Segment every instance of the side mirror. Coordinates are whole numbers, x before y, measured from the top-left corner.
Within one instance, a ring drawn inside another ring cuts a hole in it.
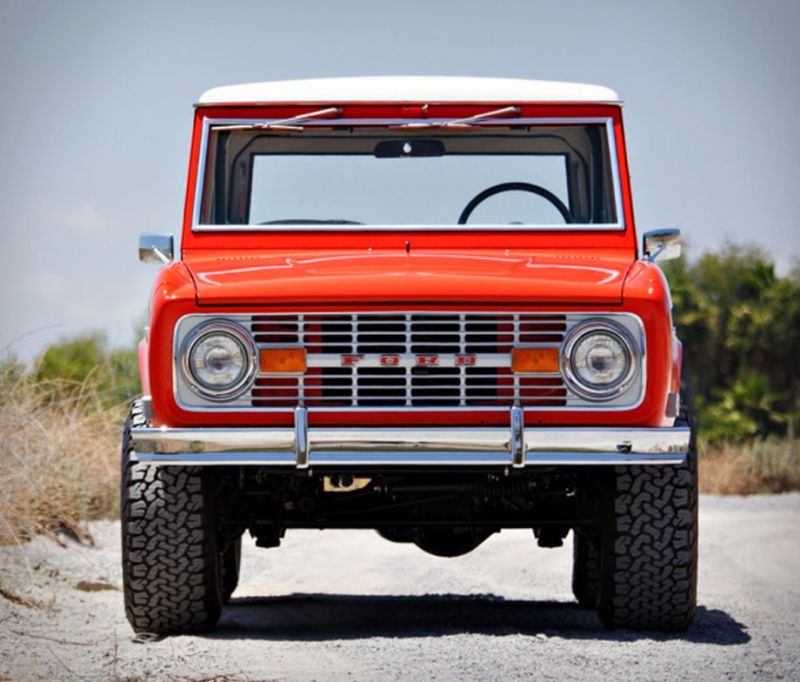
[[[681,254],[681,247],[680,230],[675,228],[666,228],[646,232],[643,236],[643,253],[644,257],[653,262],[670,260],[678,258]]]
[[[140,261],[147,263],[167,264],[173,260],[174,254],[174,242],[173,235],[151,234],[142,234],[139,240],[139,257]]]

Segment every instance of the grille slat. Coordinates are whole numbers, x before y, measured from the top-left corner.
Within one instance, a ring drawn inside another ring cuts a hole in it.
[[[559,347],[568,327],[566,315],[522,313],[387,313],[252,315],[250,327],[258,347],[303,346],[310,356],[325,357],[325,366],[310,366],[303,377],[259,375],[251,389],[249,399],[251,406],[267,408],[305,406],[352,408],[397,407],[565,406],[569,400],[561,375],[520,375],[512,373],[507,360],[513,346],[542,344]],[[373,366],[379,356],[458,356],[481,359],[484,353],[483,362],[495,362],[489,357],[506,358],[506,362],[493,366],[463,364],[456,366],[425,365],[421,366]],[[374,359],[370,366],[328,366],[340,362],[342,356],[367,356]]]

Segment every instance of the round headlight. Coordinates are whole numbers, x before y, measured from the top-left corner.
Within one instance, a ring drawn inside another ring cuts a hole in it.
[[[623,328],[611,323],[598,321],[586,323],[573,330],[565,345],[563,363],[567,381],[574,390],[585,398],[599,400],[607,399],[622,393],[629,385],[635,374],[636,362],[635,347],[629,335]]]
[[[184,369],[190,384],[194,390],[208,398],[217,399],[225,399],[233,397],[239,393],[248,385],[254,374],[255,368],[255,353],[253,343],[248,334],[236,325],[218,322],[202,326],[186,340],[184,354]]]

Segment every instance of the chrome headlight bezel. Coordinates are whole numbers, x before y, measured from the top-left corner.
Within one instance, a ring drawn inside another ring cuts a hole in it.
[[[215,401],[226,401],[236,398],[250,388],[257,374],[258,351],[252,336],[242,327],[228,320],[215,319],[196,326],[186,336],[181,346],[180,361],[182,377],[187,386],[195,393],[205,399]],[[244,372],[234,383],[218,388],[209,385],[196,376],[192,369],[190,360],[193,351],[200,342],[212,335],[222,335],[233,339],[242,350],[244,361]]]
[[[564,379],[571,390],[587,401],[599,402],[611,400],[625,393],[634,383],[639,373],[643,350],[625,327],[611,320],[598,318],[587,320],[575,326],[569,333],[563,344],[561,352],[561,363]],[[620,343],[626,354],[628,361],[628,367],[618,379],[604,386],[588,383],[581,378],[574,365],[574,354],[578,345],[591,335],[599,333],[609,335]]]

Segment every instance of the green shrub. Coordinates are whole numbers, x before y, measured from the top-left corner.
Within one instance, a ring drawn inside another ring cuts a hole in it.
[[[700,434],[709,443],[742,442],[757,436],[785,435],[793,439],[800,417],[800,268],[784,278],[777,276],[771,259],[756,246],[727,245],[719,253],[707,253],[691,264],[684,258],[666,264],[665,270],[671,286],[674,304],[674,321],[684,346],[684,380],[686,393],[693,397],[700,419]]]
[[[98,400],[104,405],[112,405],[127,402],[140,392],[138,362],[138,355],[135,349],[109,350],[103,336],[96,332],[85,335],[62,340],[46,348],[36,361],[33,378],[37,383],[47,386],[49,391],[62,395],[69,392],[75,400],[89,399]],[[81,387],[82,391],[75,392],[76,387]]]

